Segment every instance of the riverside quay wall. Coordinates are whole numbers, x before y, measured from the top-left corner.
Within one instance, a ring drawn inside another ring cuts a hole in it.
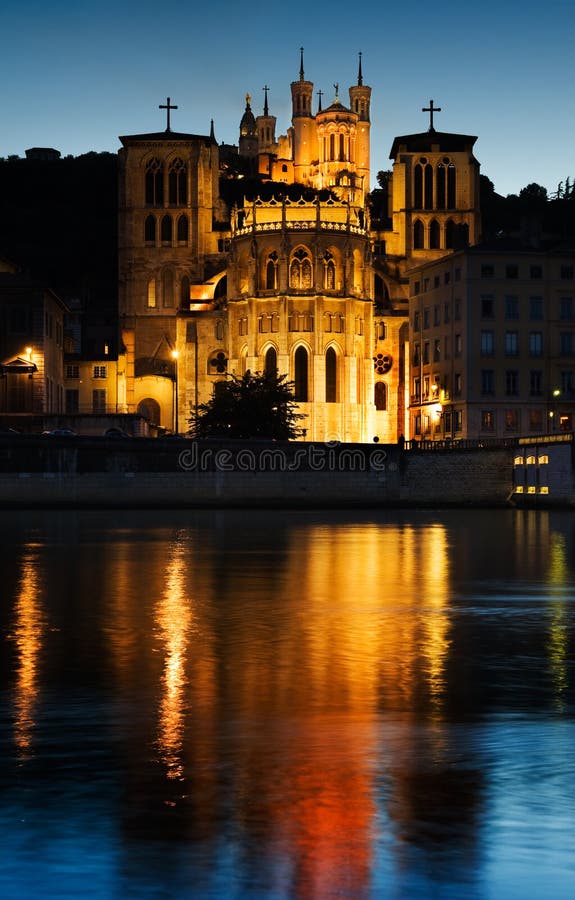
[[[69,507],[133,508],[138,507],[426,507],[432,506],[499,507],[514,505],[574,505],[572,443],[547,444],[542,450],[514,441],[490,445],[350,444],[250,441],[193,441],[182,438],[115,438],[79,436],[0,435],[0,508]],[[560,474],[553,481],[552,471]]]

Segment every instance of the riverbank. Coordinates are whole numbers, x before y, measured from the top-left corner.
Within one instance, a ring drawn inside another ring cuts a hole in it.
[[[2,435],[0,439],[0,502],[3,508],[70,507],[136,508],[141,507],[376,507],[506,507],[514,496],[517,444],[426,449],[417,445],[408,449],[396,445],[210,441],[198,442],[180,438],[167,439]],[[550,492],[536,499],[550,503],[556,498]]]

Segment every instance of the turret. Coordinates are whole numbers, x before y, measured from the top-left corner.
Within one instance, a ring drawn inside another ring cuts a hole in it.
[[[304,79],[303,46],[300,50],[300,65],[299,80],[291,83],[292,105],[293,151],[295,181],[306,184],[310,175],[309,167],[311,163],[317,156],[317,145],[315,125],[312,108],[313,83]]]
[[[355,151],[356,174],[362,180],[364,193],[370,190],[370,110],[371,88],[363,84],[362,61],[362,55],[360,51],[357,84],[349,88],[350,108],[358,117]]]

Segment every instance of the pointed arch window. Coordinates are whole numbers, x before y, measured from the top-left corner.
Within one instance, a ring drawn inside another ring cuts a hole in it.
[[[312,288],[312,266],[308,251],[300,247],[294,254],[290,266],[290,288],[305,290]]]
[[[325,386],[326,392],[325,399],[327,403],[335,403],[337,400],[337,355],[333,347],[329,347],[326,352],[325,363]]]
[[[296,401],[303,402],[308,402],[308,351],[301,346],[296,349],[294,360],[295,375],[294,382],[294,396]]]
[[[440,249],[440,227],[438,221],[435,219],[433,219],[430,224],[429,233],[429,245],[430,249]]]
[[[278,285],[278,255],[276,251],[269,254],[266,266],[266,290],[276,290]]]
[[[449,164],[447,171],[447,209],[456,209],[456,169],[453,164]]]
[[[187,204],[187,168],[185,162],[180,158],[176,158],[170,164],[168,175],[169,195],[169,204],[172,206],[182,206]]]
[[[324,288],[327,290],[335,290],[335,263],[332,254],[328,251],[326,251],[323,257],[324,271]]]
[[[424,172],[424,205],[425,209],[433,209],[433,168],[429,163],[425,165]]]
[[[161,225],[161,244],[172,244],[172,219],[170,215],[166,215],[162,218]]]
[[[277,372],[277,354],[276,350],[273,346],[268,348],[265,355],[264,368],[265,373],[269,375],[275,375]]]
[[[415,209],[422,209],[423,205],[423,170],[422,165],[418,163],[415,167],[414,174],[414,198],[413,205]]]
[[[163,307],[170,308],[174,306],[174,275],[172,269],[165,269],[162,273],[162,293]]]
[[[177,240],[179,244],[187,244],[189,235],[189,223],[187,215],[182,215],[178,218],[177,225]]]
[[[152,215],[148,215],[145,221],[144,238],[146,243],[150,244],[154,244],[156,240],[156,218]]]
[[[419,219],[415,221],[413,229],[413,249],[424,249],[424,227],[422,222]]]
[[[385,411],[387,408],[387,385],[383,382],[376,382],[374,386],[374,403],[377,411]]]
[[[161,161],[157,158],[153,158],[147,163],[145,177],[145,201],[147,206],[162,206],[164,199],[164,170]]]
[[[446,169],[444,164],[440,163],[437,167],[436,172],[436,208],[443,211],[446,207]]]

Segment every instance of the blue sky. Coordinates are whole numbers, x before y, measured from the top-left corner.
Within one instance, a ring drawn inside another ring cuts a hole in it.
[[[549,0],[541,4],[528,0],[484,0],[482,5],[444,0],[440,3],[330,2],[315,4],[294,0],[289,4],[219,2],[205,3],[177,0],[116,0],[4,0],[0,12],[2,108],[0,122],[0,156],[23,155],[29,146],[52,146],[65,155],[119,149],[118,135],[165,129],[165,115],[157,107],[168,95],[180,108],[172,114],[172,129],[208,134],[212,117],[218,142],[237,143],[239,123],[249,91],[255,114],[263,110],[263,84],[269,85],[270,112],[277,116],[277,134],[284,134],[290,122],[290,82],[299,76],[299,46],[305,47],[305,77],[324,92],[324,106],[333,100],[333,83],[340,82],[340,100],[347,101],[347,87],[356,81],[358,50],[363,54],[364,82],[372,87],[372,187],[378,170],[390,168],[389,152],[394,136],[428,129],[428,117],[420,111],[432,99],[442,110],[435,120],[436,129],[477,135],[476,155],[499,194],[516,193],[532,180],[553,192],[566,177],[575,178],[575,54],[573,50],[575,7],[571,0]]]

